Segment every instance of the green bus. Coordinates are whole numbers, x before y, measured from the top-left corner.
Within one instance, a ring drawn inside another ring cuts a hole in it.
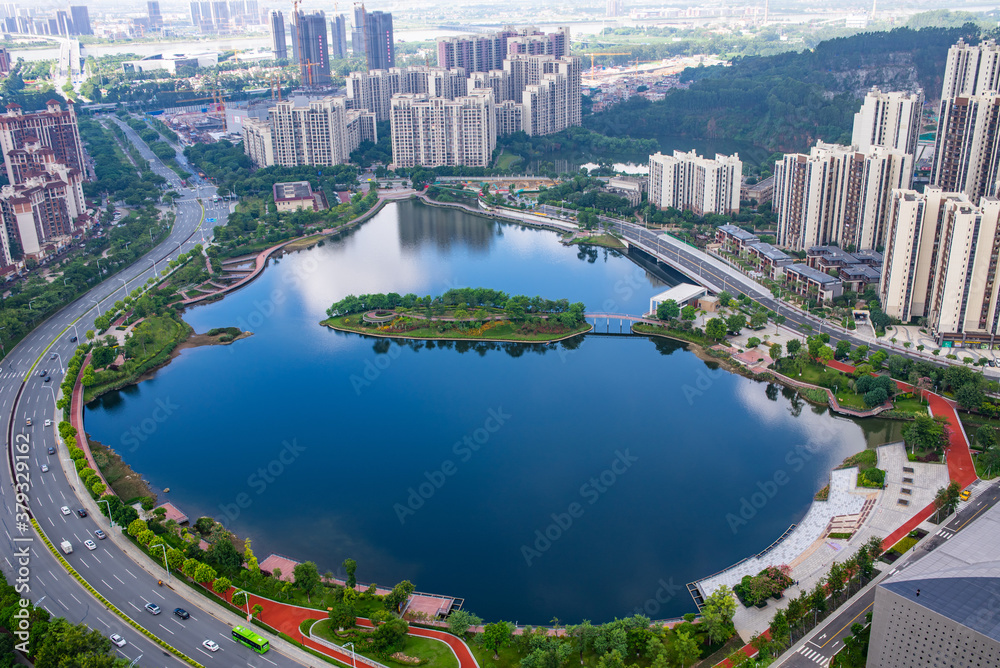
[[[256,652],[262,654],[268,651],[269,647],[269,641],[256,634],[251,630],[241,626],[237,626],[232,629],[232,634],[233,640],[242,644],[250,648]]]

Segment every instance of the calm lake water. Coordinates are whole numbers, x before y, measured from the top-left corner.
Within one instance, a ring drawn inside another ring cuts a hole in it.
[[[275,551],[337,573],[346,556],[358,560],[358,580],[388,585],[409,578],[419,590],[465,597],[467,608],[486,618],[532,623],[609,619],[641,610],[657,619],[694,610],[684,585],[763,549],[803,515],[832,467],[849,454],[894,437],[894,425],[881,420],[859,424],[812,407],[787,392],[714,369],[676,343],[639,337],[586,336],[553,346],[398,344],[319,327],[327,306],[348,294],[390,291],[433,295],[457,286],[480,286],[587,303],[588,309],[639,314],[673,276],[654,276],[617,253],[560,246],[554,233],[521,228],[408,201],[390,206],[347,237],[283,258],[246,289],[186,314],[196,331],[237,324],[255,334],[230,346],[189,349],[151,380],[93,403],[85,414],[88,433],[117,451],[191,518],[212,514],[242,536],[251,536],[260,559]],[[733,527],[730,515],[780,471],[789,479],[746,524]]]

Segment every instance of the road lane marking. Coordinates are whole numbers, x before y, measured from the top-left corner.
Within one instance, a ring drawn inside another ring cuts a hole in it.
[[[124,568],[125,571],[134,578],[137,579],[138,579],[128,568]]]
[[[101,579],[101,581],[106,587],[111,588],[111,584],[110,586],[104,579]]]
[[[138,611],[141,610],[140,608],[130,601],[129,600],[129,605],[130,605]]]
[[[77,601],[78,604],[82,605],[82,603],[74,594],[70,593],[70,595],[73,599]]]
[[[91,554],[91,558],[93,558],[98,563],[102,563],[95,555]]]
[[[175,635],[175,633],[171,630],[162,624],[159,624],[159,626],[165,630],[173,635]]]
[[[873,603],[869,603],[866,607],[848,622],[839,630],[833,634],[833,638],[832,638],[819,647],[822,648],[846,629],[849,628],[854,621],[863,614],[865,614],[873,605]]]
[[[113,578],[114,576],[118,581],[124,585],[125,584],[123,580],[122,580],[115,574],[113,574]]]

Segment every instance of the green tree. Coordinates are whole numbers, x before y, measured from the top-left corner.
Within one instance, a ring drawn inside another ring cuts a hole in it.
[[[995,429],[988,425],[983,425],[977,429],[975,436],[976,441],[984,451],[997,446],[998,442],[997,434]]]
[[[680,315],[681,309],[675,300],[669,299],[657,305],[656,314],[657,318],[665,321],[675,319]]]
[[[400,619],[392,619],[378,625],[370,636],[370,645],[377,656],[385,659],[394,653],[403,649],[409,627],[407,621]]]
[[[197,567],[202,564],[197,560],[193,558],[187,558],[183,563],[181,569],[183,574],[189,578],[194,579],[197,572]]]
[[[736,611],[736,601],[729,586],[723,585],[706,598],[702,610],[703,622],[710,638],[713,643],[717,643],[729,638],[734,632],[732,621]]]
[[[579,624],[574,626],[567,630],[568,634],[577,639],[577,644],[580,654],[580,660],[582,665],[584,658],[584,654],[592,647],[593,643],[599,632],[599,628],[592,625],[590,620],[585,619]]]
[[[782,347],[780,343],[775,343],[770,346],[769,351],[769,355],[772,360],[777,360],[781,358],[782,352]]]
[[[338,629],[353,628],[356,624],[356,615],[353,606],[343,602],[339,602],[332,605],[328,615],[334,628]]]
[[[829,345],[824,345],[819,348],[817,357],[824,362],[828,362],[832,360],[835,355],[834,351]]]
[[[453,612],[449,615],[447,620],[450,632],[458,636],[464,636],[470,627],[480,626],[482,623],[482,619],[470,612],[460,609]]]
[[[498,654],[500,649],[506,646],[510,642],[513,630],[513,625],[505,621],[501,621],[485,625],[482,635],[482,643],[485,648],[492,651],[494,660],[499,660]]]
[[[735,335],[739,335],[743,328],[746,327],[746,318],[741,314],[736,314],[730,315],[726,321],[727,331]]]
[[[319,585],[322,580],[315,563],[308,561],[307,562],[296,564],[293,570],[294,583],[296,587],[302,590],[306,593],[308,602],[311,602],[311,594]]]
[[[36,668],[70,668],[78,666],[82,668],[110,668],[115,665],[115,658],[110,655],[111,643],[100,631],[88,629],[84,624],[73,624],[62,618],[56,618],[46,624],[45,633],[33,658]]]
[[[695,319],[697,312],[694,306],[690,305],[684,306],[681,310],[681,318],[684,320],[691,321]]]
[[[727,291],[721,291],[718,296],[718,303],[723,307],[728,307],[732,299],[732,295]]]
[[[263,610],[262,605],[258,604],[254,604],[251,608],[251,614],[259,619]]]
[[[193,579],[198,582],[202,583],[214,581],[217,577],[217,573],[213,567],[203,563],[199,563],[194,571]]]
[[[838,341],[836,348],[836,358],[841,359],[845,358],[849,356],[851,352],[851,343],[846,339]]]
[[[232,584],[230,580],[224,576],[216,578],[212,585],[212,588],[215,593],[222,595],[229,591],[232,587]]]
[[[797,339],[791,339],[785,343],[785,347],[787,351],[787,355],[790,357],[794,357],[799,350],[800,350],[802,346],[801,342]]]
[[[357,567],[357,564],[355,560],[347,557],[342,564],[346,572],[346,586],[351,589],[354,589],[357,583],[355,576]]]
[[[750,322],[750,327],[755,330],[760,329],[766,326],[768,318],[766,311],[760,310],[755,312],[751,315]]]
[[[980,408],[985,400],[985,395],[976,383],[967,383],[958,388],[955,392],[955,398],[959,406],[967,410],[975,410]]]
[[[674,637],[673,642],[673,649],[681,668],[685,668],[692,664],[700,658],[700,648],[697,640],[685,631],[678,631]]]
[[[718,341],[725,338],[727,331],[726,323],[722,317],[717,317],[709,320],[705,328],[705,334],[710,338]]]
[[[147,529],[147,525],[145,521],[140,519],[136,519],[128,525],[127,530],[128,534],[134,537],[143,531]]]
[[[959,500],[959,495],[961,490],[957,482],[951,481],[947,487],[939,488],[934,499],[934,505],[938,510],[939,516],[948,516],[954,511],[958,504]]]
[[[409,598],[415,590],[414,585],[409,580],[404,580],[393,587],[392,591],[384,596],[384,603],[387,609],[391,610],[398,613],[400,608]]]

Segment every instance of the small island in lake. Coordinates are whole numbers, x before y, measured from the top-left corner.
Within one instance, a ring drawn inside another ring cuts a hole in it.
[[[320,323],[333,329],[377,336],[412,339],[504,341],[537,343],[557,341],[587,332],[592,328],[586,321],[584,303],[571,303],[566,299],[554,301],[540,297],[510,296],[503,292],[484,288],[452,289],[437,297],[409,294],[402,296],[396,293],[381,294],[351,295],[333,304],[327,311],[328,318]]]

